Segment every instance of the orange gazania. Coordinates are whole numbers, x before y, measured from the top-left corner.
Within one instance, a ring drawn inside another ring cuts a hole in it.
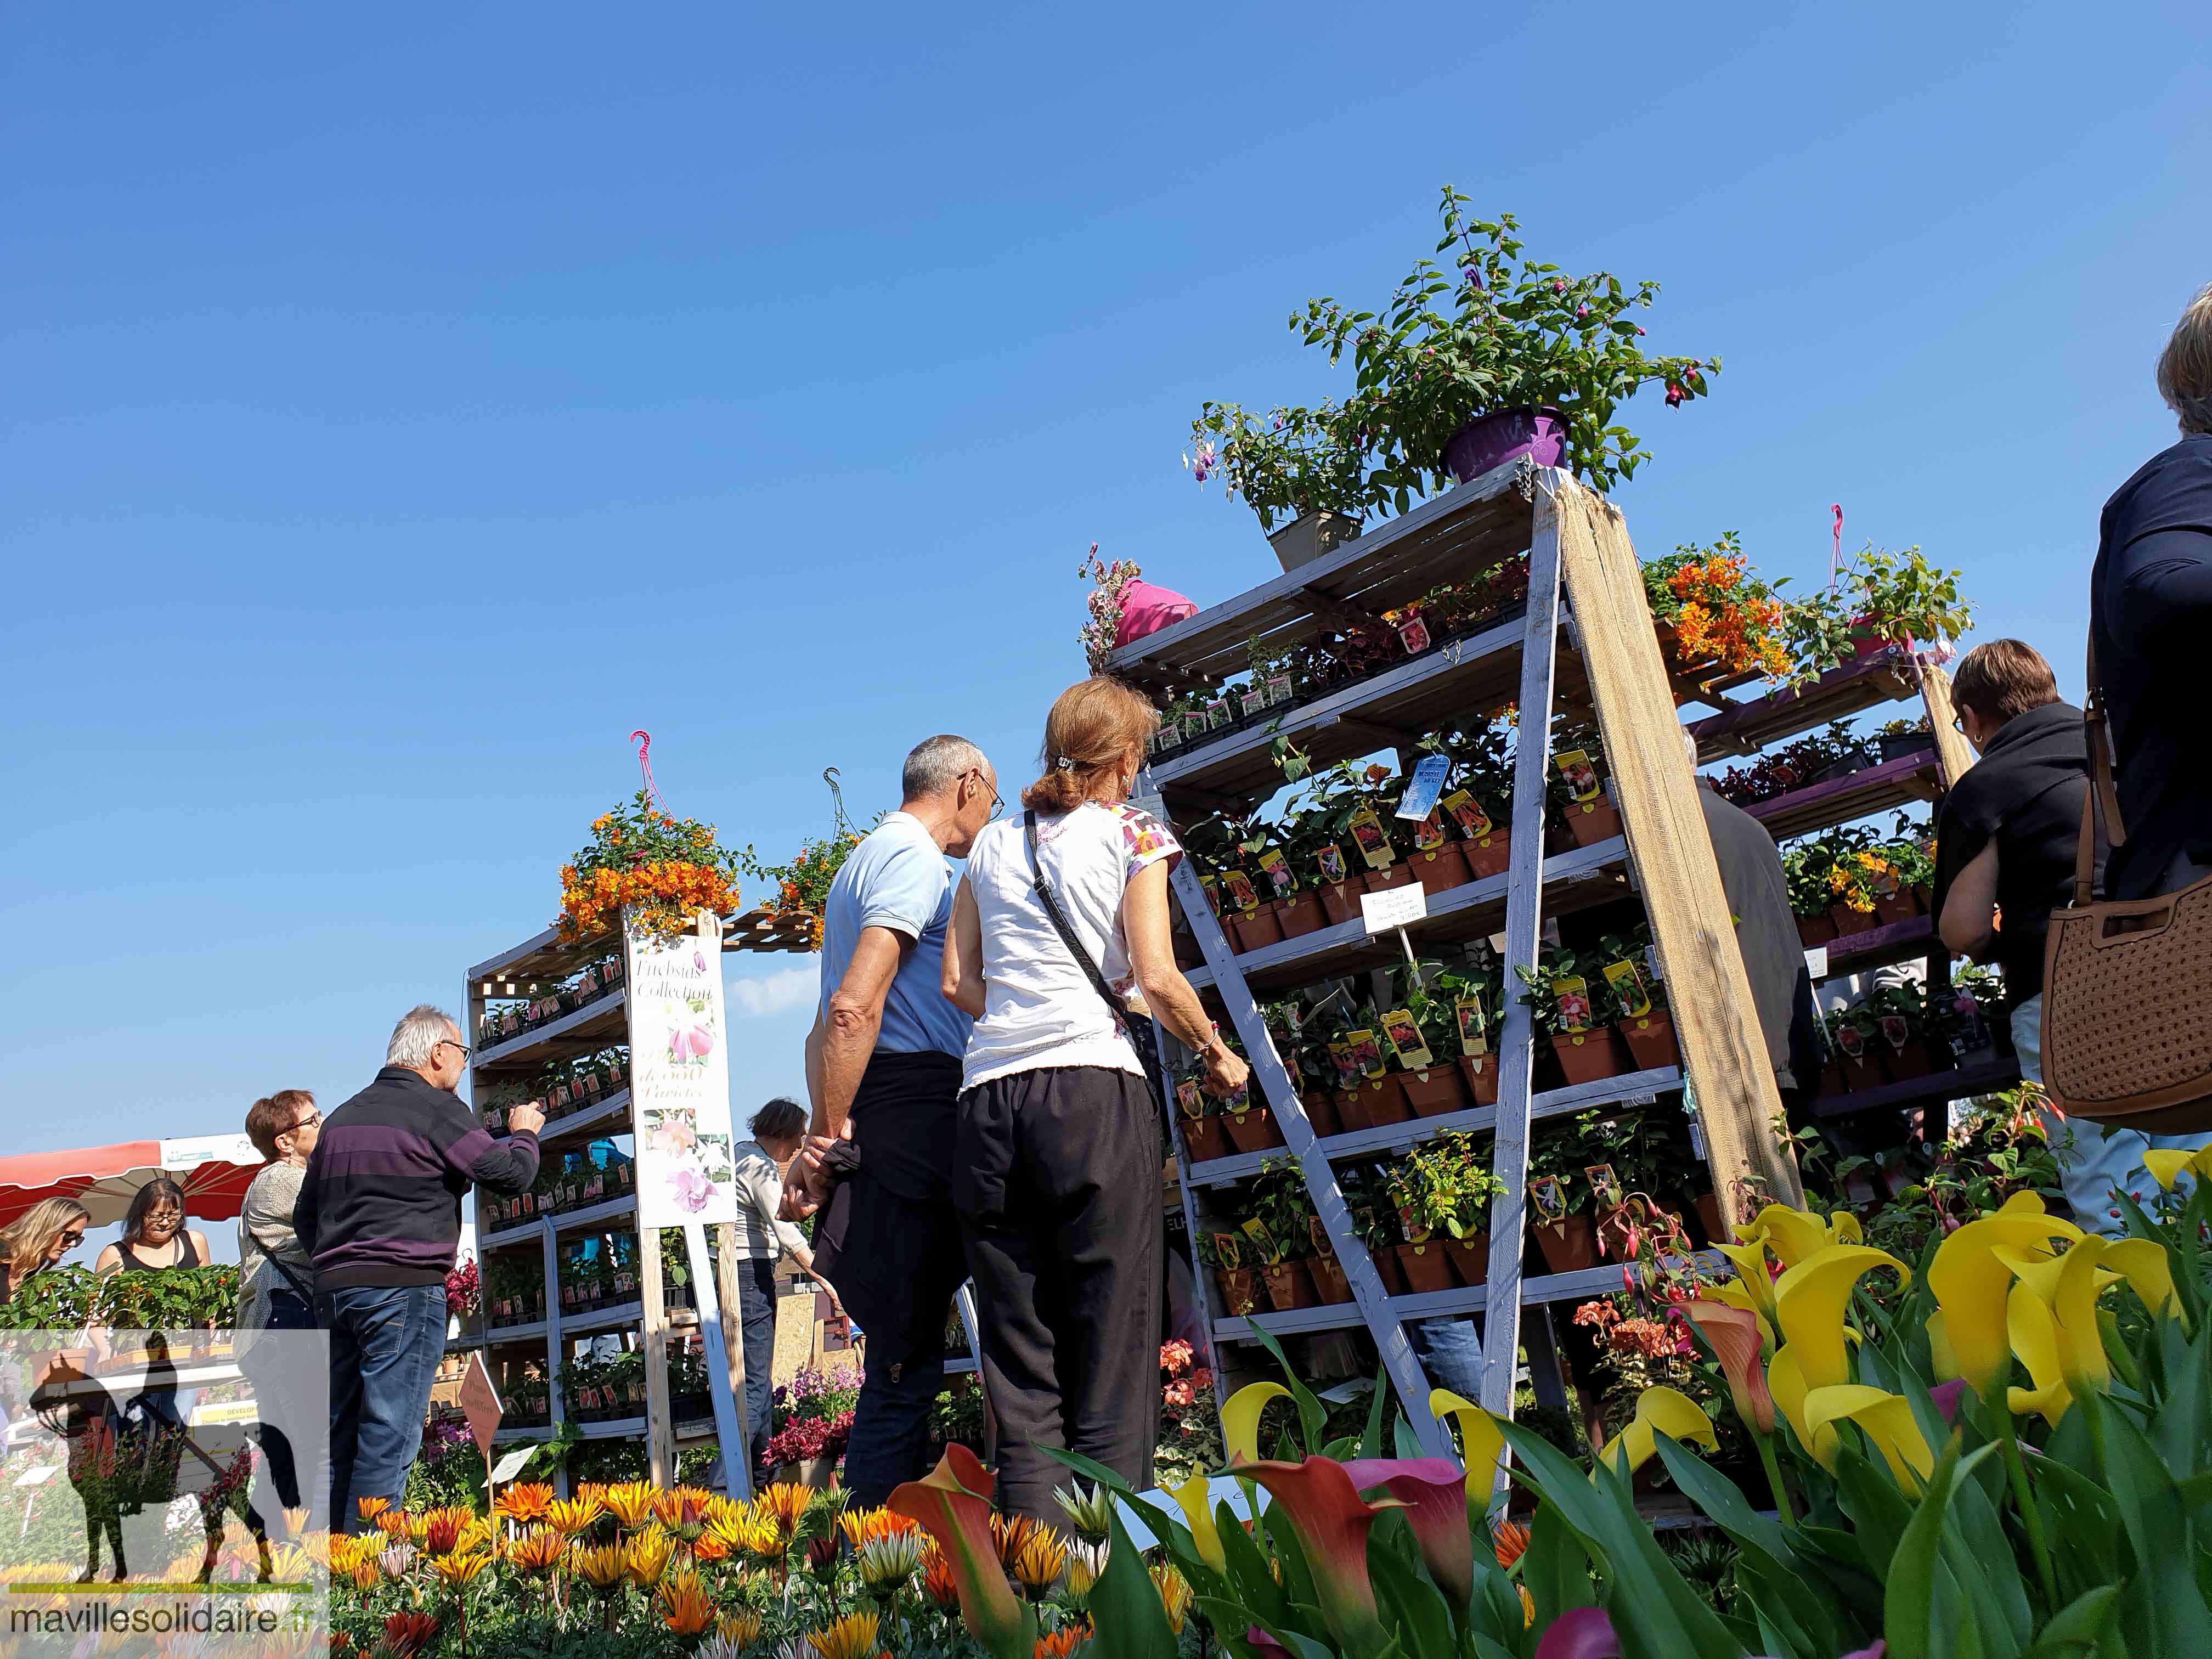
[[[544,1518],[554,1500],[554,1488],[549,1484],[517,1482],[503,1490],[493,1504],[492,1512],[496,1516],[524,1525]]]
[[[921,1531],[919,1525],[906,1516],[896,1514],[884,1508],[848,1510],[839,1516],[838,1525],[853,1548],[857,1550],[876,1538],[896,1533]]]
[[[477,1517],[472,1509],[456,1505],[444,1505],[426,1512],[422,1518],[423,1533],[421,1541],[424,1548],[432,1554],[445,1554],[453,1552],[460,1541],[463,1533]]]
[[[1493,1530],[1493,1548],[1498,1565],[1502,1568],[1510,1568],[1525,1552],[1530,1540],[1528,1528],[1509,1521],[1500,1521]]]
[[[781,1539],[787,1542],[794,1535],[813,1495],[811,1489],[790,1483],[780,1482],[766,1487],[755,1499],[751,1510],[756,1518],[773,1526]]]
[[[1089,1639],[1090,1632],[1078,1626],[1070,1625],[1039,1638],[1034,1644],[1033,1659],[1065,1659]]]
[[[560,1559],[564,1547],[564,1540],[559,1533],[548,1527],[539,1526],[526,1529],[507,1543],[504,1552],[510,1565],[526,1571],[538,1571],[550,1568]]]
[[[678,1635],[690,1637],[700,1635],[714,1619],[714,1607],[696,1570],[687,1567],[673,1574],[659,1587],[659,1601],[664,1624]]]

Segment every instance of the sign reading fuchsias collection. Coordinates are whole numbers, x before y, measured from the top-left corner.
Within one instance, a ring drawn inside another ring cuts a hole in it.
[[[632,1052],[632,1126],[635,1141],[639,1227],[651,1229],[734,1222],[736,1218],[720,943],[714,919],[702,916],[702,931],[665,937],[630,925],[624,927]]]

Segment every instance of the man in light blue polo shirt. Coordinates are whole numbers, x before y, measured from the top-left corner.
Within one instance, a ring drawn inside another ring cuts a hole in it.
[[[953,1295],[967,1274],[950,1182],[958,1094],[970,1022],[940,991],[941,959],[953,894],[946,854],[961,858],[999,809],[994,769],[972,743],[942,734],[915,746],[903,764],[902,805],[851,851],[825,901],[820,1006],[806,1051],[813,1113],[809,1144],[787,1176],[788,1210],[803,1214],[830,1196],[821,1160],[837,1139],[849,1138],[860,1152],[860,1170],[850,1176],[831,1282],[867,1336],[863,1384],[846,1454],[845,1481],[859,1507],[880,1506],[896,1486],[926,1474],[930,1411],[942,1384],[945,1333]]]

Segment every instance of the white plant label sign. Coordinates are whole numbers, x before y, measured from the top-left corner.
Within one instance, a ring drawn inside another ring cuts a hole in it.
[[[685,933],[668,941],[626,927],[625,936],[639,1228],[642,1229],[733,1223],[737,1216],[720,944],[717,937]]]

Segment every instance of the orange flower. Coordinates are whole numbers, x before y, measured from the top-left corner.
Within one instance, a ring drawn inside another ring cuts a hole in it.
[[[838,1525],[855,1552],[876,1538],[896,1533],[918,1532],[921,1529],[911,1518],[879,1508],[847,1511],[839,1516]]]
[[[696,1571],[687,1566],[670,1577],[659,1588],[659,1602],[665,1625],[678,1636],[691,1637],[700,1635],[714,1620],[714,1607]]]
[[[1500,1568],[1510,1568],[1526,1552],[1529,1540],[1528,1528],[1510,1521],[1501,1521],[1493,1531],[1493,1544],[1496,1559]]]
[[[433,1554],[447,1554],[456,1548],[463,1532],[476,1517],[472,1509],[457,1505],[447,1505],[428,1511],[423,1517],[424,1530],[422,1543]]]
[[[1089,1639],[1090,1632],[1079,1626],[1071,1625],[1039,1638],[1034,1646],[1033,1659],[1064,1659]]]
[[[506,1555],[511,1565],[526,1571],[538,1571],[550,1567],[559,1560],[564,1547],[564,1540],[559,1533],[548,1527],[534,1527],[520,1534],[506,1546]]]
[[[391,1508],[388,1498],[379,1497],[362,1497],[356,1499],[359,1518],[373,1522]]]
[[[517,1482],[502,1491],[491,1509],[495,1516],[526,1524],[543,1519],[554,1500],[554,1488],[549,1484]]]

